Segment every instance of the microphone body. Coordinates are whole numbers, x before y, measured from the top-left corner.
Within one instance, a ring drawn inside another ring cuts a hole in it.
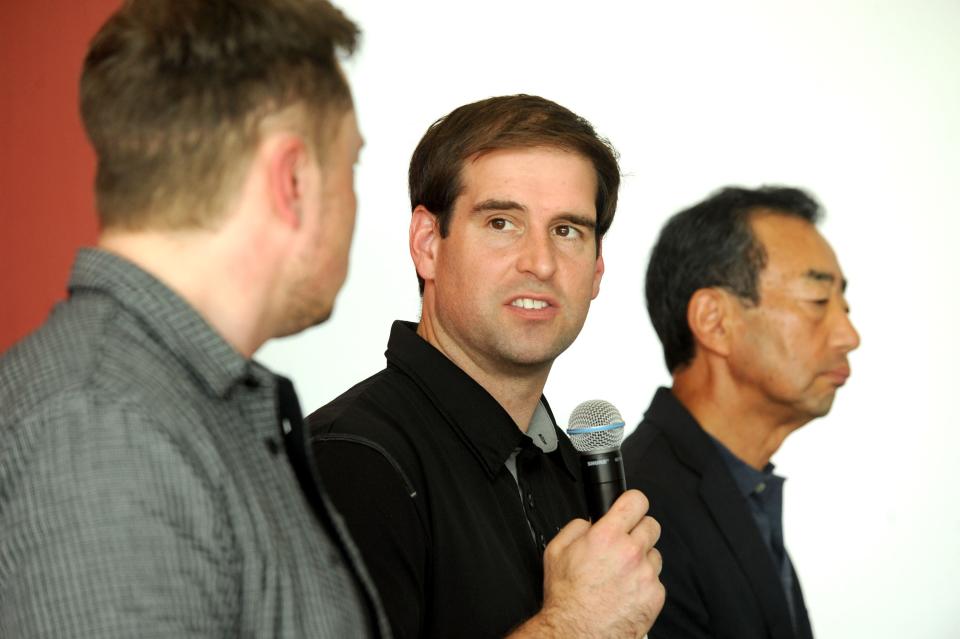
[[[620,495],[626,490],[625,473],[619,448],[610,448],[591,452],[579,453],[586,500],[591,521],[595,521],[604,515]]]
[[[590,400],[580,404],[571,413],[567,434],[579,454],[586,502],[591,520],[595,521],[604,515],[615,501],[626,489],[625,474],[620,449],[624,428],[624,422],[618,410],[608,402],[601,400]]]

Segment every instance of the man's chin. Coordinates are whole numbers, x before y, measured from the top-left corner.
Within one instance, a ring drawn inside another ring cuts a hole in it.
[[[303,314],[295,318],[291,318],[288,323],[281,327],[281,328],[274,337],[285,337],[294,335],[321,324],[325,322],[331,317],[333,310],[332,306],[310,315]]]
[[[534,370],[539,370],[545,367],[549,368],[560,354],[568,348],[569,344],[557,344],[538,348],[513,349],[506,349],[504,360],[508,362],[517,372],[528,372]]]
[[[813,419],[820,418],[826,416],[830,411],[835,398],[835,390],[826,395],[818,399],[810,408],[809,412]]]

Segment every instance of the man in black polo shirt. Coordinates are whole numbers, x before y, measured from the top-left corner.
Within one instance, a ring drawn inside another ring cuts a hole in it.
[[[575,452],[555,421],[541,392],[554,359],[570,345],[580,330],[603,273],[600,239],[613,220],[620,174],[613,151],[583,118],[543,98],[520,95],[494,98],[461,107],[429,127],[410,163],[411,222],[409,240],[423,298],[421,323],[395,322],[387,349],[387,367],[310,416],[308,426],[323,481],[362,550],[398,637],[589,636],[642,636],[662,606],[664,594],[659,579],[658,524],[646,515],[646,498],[631,490],[596,524],[589,526]]]
[[[663,345],[667,365],[673,376],[672,389],[659,388],[643,421],[622,447],[629,485],[649,494],[652,511],[665,528],[659,544],[666,562],[663,578],[668,594],[665,609],[649,635],[654,638],[810,639],[812,633],[798,580],[784,545],[781,517],[783,478],[774,474],[770,458],[792,431],[829,411],[836,392],[850,374],[847,354],[860,344],[844,299],[845,281],[833,250],[815,228],[821,208],[809,195],[797,189],[770,187],[753,190],[729,187],[673,217],[664,228],[648,263],[646,290],[649,313]]]

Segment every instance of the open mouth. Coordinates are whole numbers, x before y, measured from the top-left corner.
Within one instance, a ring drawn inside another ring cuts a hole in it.
[[[543,300],[538,300],[530,298],[519,298],[511,301],[511,306],[512,306],[529,310],[540,310],[549,307],[549,303]]]

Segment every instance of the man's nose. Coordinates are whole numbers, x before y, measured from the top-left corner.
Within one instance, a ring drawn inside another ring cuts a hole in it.
[[[520,246],[520,254],[517,261],[517,267],[519,271],[531,274],[539,280],[546,280],[552,277],[557,267],[556,248],[549,233],[539,233],[529,232]]]
[[[860,346],[860,337],[858,332],[854,326],[848,311],[844,307],[837,311],[833,329],[832,336],[833,345],[839,348],[844,352],[849,352],[854,350]]]

